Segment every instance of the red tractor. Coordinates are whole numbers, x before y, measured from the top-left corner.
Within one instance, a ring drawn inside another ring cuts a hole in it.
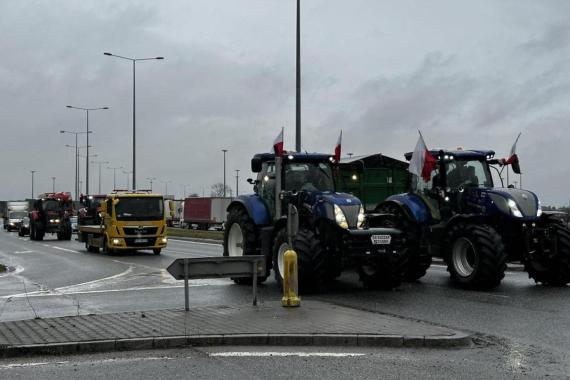
[[[61,193],[48,193],[40,194],[38,199],[34,201],[32,210],[30,213],[30,240],[43,240],[46,233],[57,233],[57,240],[71,240],[72,232],[70,218],[73,212],[73,203],[69,192]]]

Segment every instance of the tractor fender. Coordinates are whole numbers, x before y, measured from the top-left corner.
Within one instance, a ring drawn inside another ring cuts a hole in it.
[[[229,212],[232,208],[237,207],[241,207],[245,209],[248,214],[252,219],[256,225],[270,225],[270,215],[269,211],[261,198],[257,195],[253,194],[253,195],[240,196],[239,198],[233,200],[228,206],[226,210]]]
[[[412,193],[406,193],[402,194],[398,194],[390,196],[383,202],[377,206],[377,208],[385,204],[393,204],[399,207],[410,221],[421,225],[429,223],[432,218],[429,210],[426,204],[422,201],[420,197]]]
[[[449,230],[452,227],[460,223],[479,224],[493,224],[492,219],[488,216],[481,214],[456,214],[449,219],[446,224],[445,230]]]

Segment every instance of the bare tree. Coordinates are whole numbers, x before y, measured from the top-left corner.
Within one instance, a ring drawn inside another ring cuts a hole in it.
[[[222,183],[216,183],[211,186],[211,191],[210,195],[213,197],[223,197],[224,195],[224,184]],[[231,192],[231,187],[226,185],[226,195],[229,195]]]

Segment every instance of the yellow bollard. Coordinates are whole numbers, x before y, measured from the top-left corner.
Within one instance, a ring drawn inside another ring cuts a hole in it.
[[[298,295],[298,276],[297,255],[294,250],[289,249],[284,254],[283,260],[284,262],[282,307],[295,307],[300,306],[300,299]]]

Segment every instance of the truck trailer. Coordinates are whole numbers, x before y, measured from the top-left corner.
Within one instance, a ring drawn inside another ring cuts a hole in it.
[[[206,230],[211,227],[217,227],[222,228],[224,223],[226,220],[226,211],[233,198],[225,197],[191,197],[185,199],[183,211],[184,213],[184,224],[190,228],[195,226],[199,229]]]

